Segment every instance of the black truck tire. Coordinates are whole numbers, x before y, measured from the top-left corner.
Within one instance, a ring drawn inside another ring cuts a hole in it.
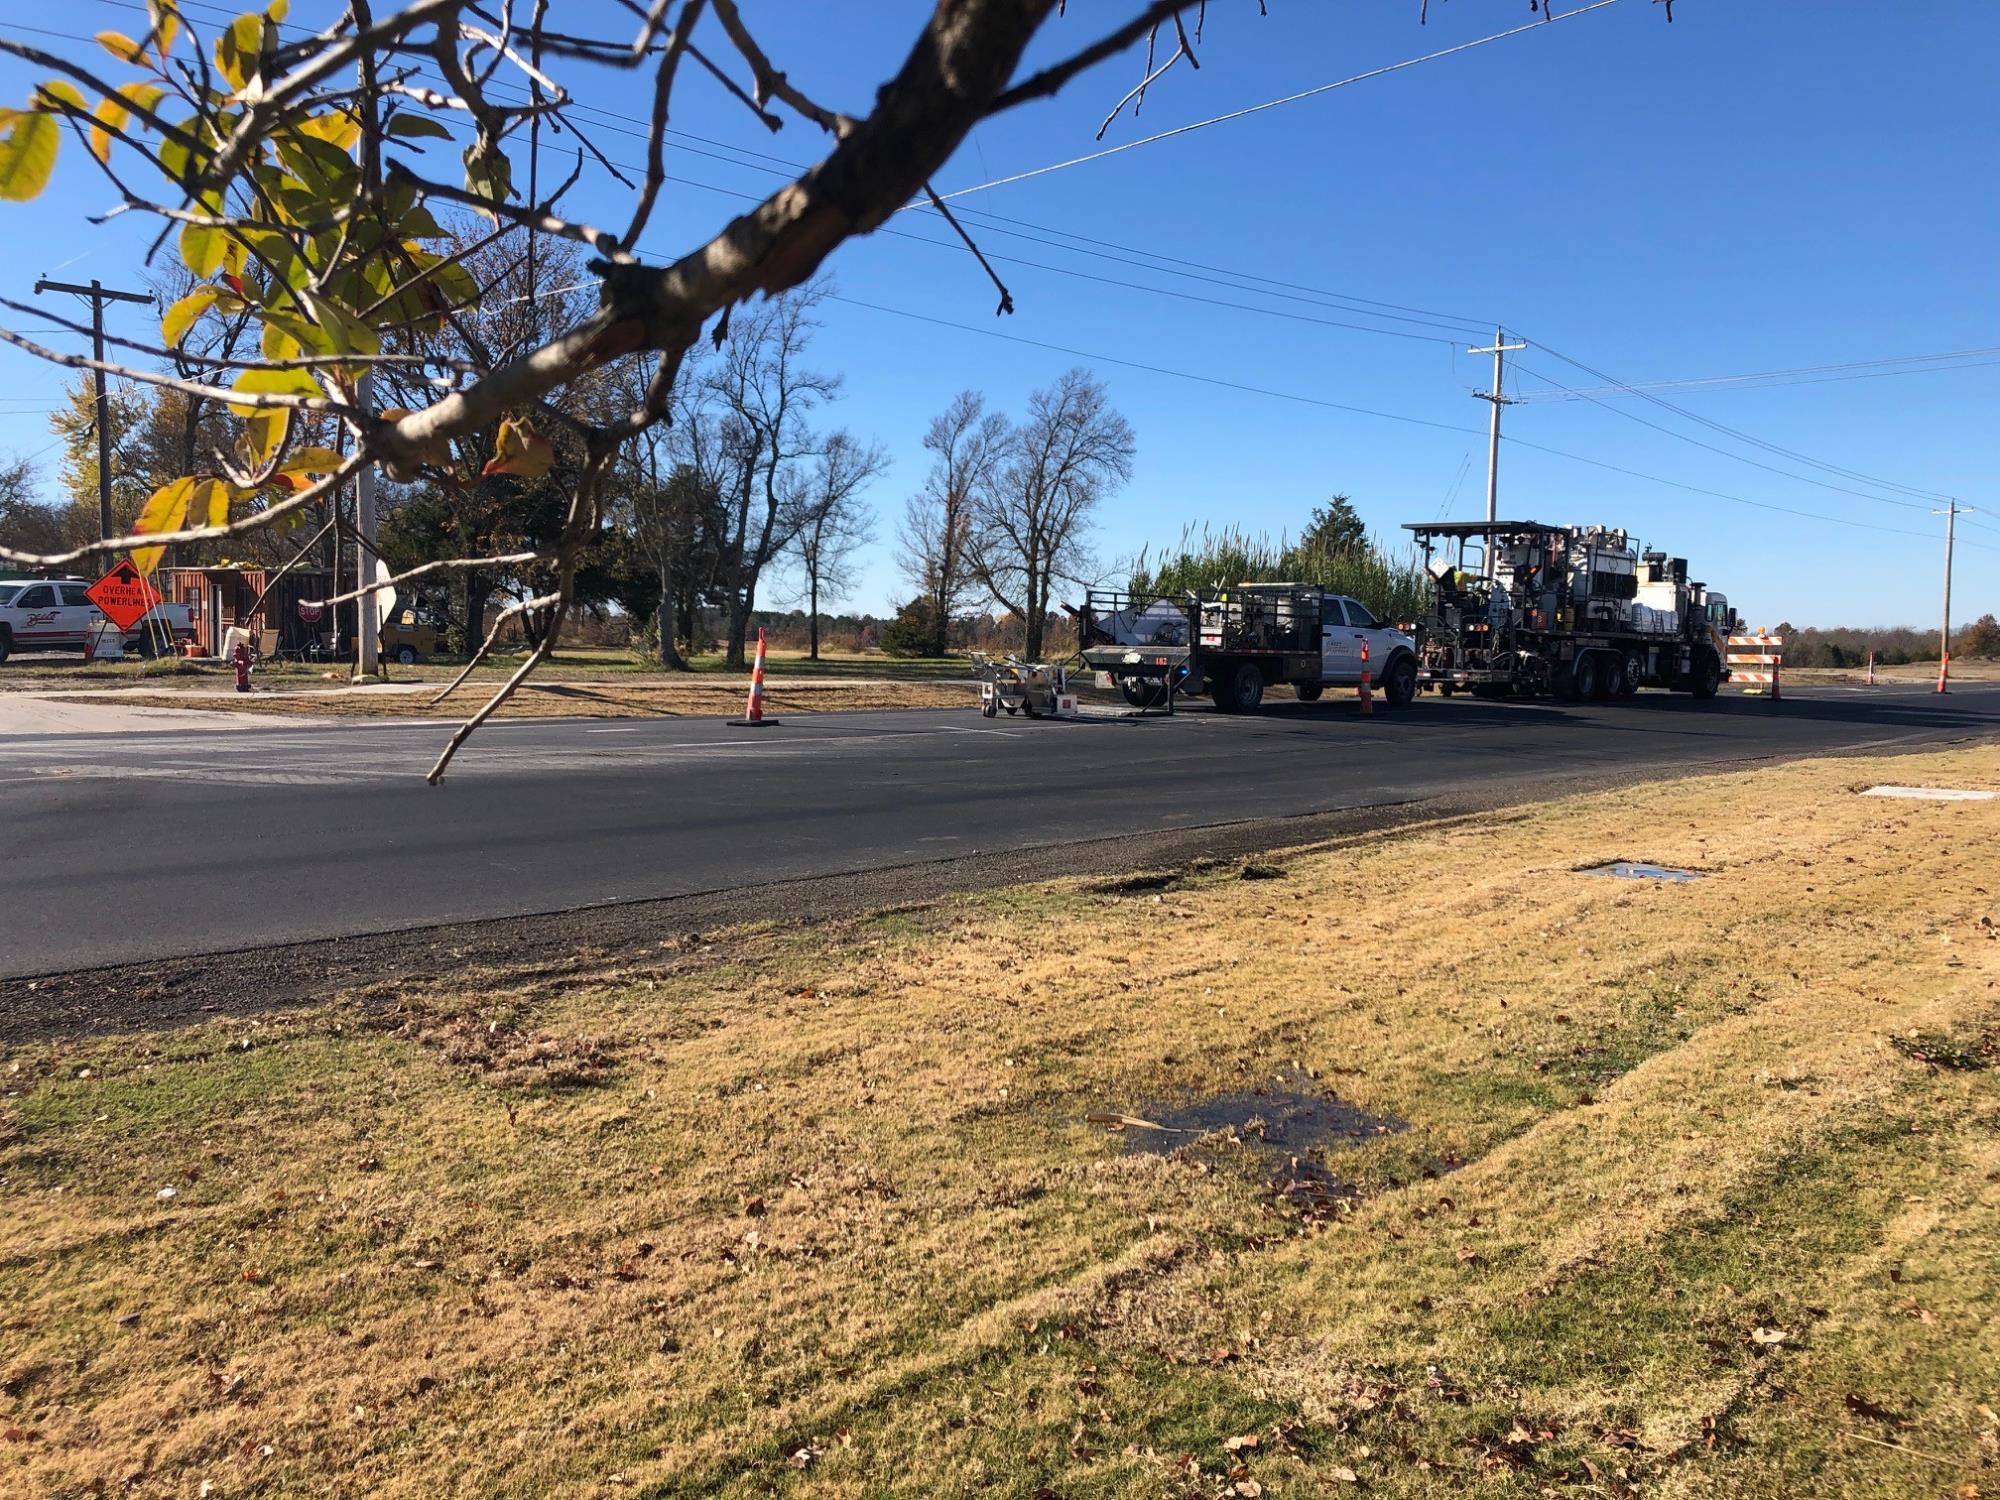
[[[1579,654],[1574,661],[1573,672],[1574,693],[1578,699],[1590,700],[1602,697],[1605,686],[1603,664],[1600,654],[1594,650],[1588,650]]]
[[[1253,663],[1241,662],[1232,667],[1222,669],[1214,679],[1214,697],[1218,709],[1231,713],[1253,713],[1261,704],[1264,688],[1263,675]]]
[[[1418,688],[1416,662],[1406,654],[1391,658],[1382,680],[1382,690],[1386,702],[1393,707],[1406,707],[1416,699]]]
[[[1307,703],[1317,702],[1322,696],[1324,689],[1321,683],[1300,683],[1294,685],[1294,690],[1299,701]]]
[[[1614,685],[1617,695],[1629,697],[1636,694],[1641,687],[1643,674],[1637,652],[1623,654],[1619,658],[1619,674]]]
[[[1720,660],[1713,651],[1705,649],[1697,654],[1692,664],[1692,678],[1689,690],[1696,699],[1714,699],[1722,685],[1723,677]]]
[[[4,627],[0,627],[0,663],[4,663],[10,654],[12,646],[11,632]]]
[[[1166,701],[1166,686],[1164,682],[1146,678],[1119,677],[1118,688],[1125,702],[1135,709],[1147,709],[1160,706]]]

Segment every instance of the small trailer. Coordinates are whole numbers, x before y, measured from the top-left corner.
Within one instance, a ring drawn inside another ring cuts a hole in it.
[[[1012,657],[997,659],[975,652],[972,661],[979,680],[982,716],[993,718],[1003,709],[1009,716],[1024,712],[1028,718],[1057,717],[1076,713],[1077,700],[1069,689],[1066,668],[1059,664],[1031,663]]]
[[[1689,578],[1687,560],[1637,548],[1624,530],[1602,527],[1565,527],[1530,521],[1411,523],[1433,589],[1432,605],[1417,626],[1419,686],[1425,690],[1490,697],[1547,695],[1567,699],[1606,699],[1656,687],[1712,699],[1727,676],[1724,642],[1739,622],[1726,597]]]
[[[1296,583],[1249,583],[1174,596],[1091,591],[1079,616],[1079,654],[1090,668],[1108,675],[1129,704],[1137,708],[1170,707],[1175,698],[1207,692],[1225,713],[1257,710],[1269,685],[1289,684],[1302,702],[1316,701],[1328,687],[1356,687],[1366,673],[1393,707],[1410,703],[1417,691],[1417,645],[1410,635],[1381,621],[1359,600]]]

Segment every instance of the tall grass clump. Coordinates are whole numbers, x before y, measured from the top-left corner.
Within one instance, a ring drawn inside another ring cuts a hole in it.
[[[1382,619],[1393,621],[1415,618],[1428,606],[1428,583],[1414,549],[1396,556],[1376,542],[1335,546],[1300,544],[1264,533],[1251,534],[1236,526],[1215,530],[1205,524],[1198,530],[1190,524],[1173,546],[1162,549],[1155,562],[1143,551],[1134,566],[1129,585],[1133,592],[1173,594],[1250,582],[1294,582],[1357,598]]]

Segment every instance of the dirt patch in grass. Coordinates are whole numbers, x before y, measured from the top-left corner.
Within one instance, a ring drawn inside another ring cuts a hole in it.
[[[614,718],[676,716],[723,718],[741,716],[745,707],[746,685],[714,677],[637,678],[608,682],[530,682],[517,691],[498,713],[513,718],[573,717]],[[482,705],[494,685],[469,684],[438,704],[430,693],[300,692],[192,697],[131,691],[118,693],[115,701],[131,706],[212,709],[315,717],[434,718],[469,714]],[[800,713],[935,708],[977,708],[974,689],[946,682],[819,679],[771,680],[766,684],[766,716]]]
[[[1077,1495],[1916,1495],[1999,1489],[2000,1069],[1957,1065],[2000,1025],[2000,804],[1896,804],[1849,794],[1857,776],[2000,787],[2000,756],[1988,747],[1862,766],[1847,758],[1575,798],[1508,817],[1283,858],[1284,879],[1244,881],[1235,865],[1182,872],[1171,886],[1109,891],[1082,880],[984,893],[854,922],[676,937],[616,971],[431,975],[278,1017],[14,1049],[0,1064],[0,1491],[216,1494]],[[1266,1089],[1408,1125],[1258,1149],[1249,1115],[1196,1150],[1138,1153],[1104,1123]],[[1603,881],[1573,867],[1621,855],[1705,870],[1692,885]]]

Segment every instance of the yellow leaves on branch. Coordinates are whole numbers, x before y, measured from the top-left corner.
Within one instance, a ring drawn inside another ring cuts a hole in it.
[[[228,524],[230,504],[243,493],[224,481],[208,476],[188,476],[172,481],[156,490],[146,502],[132,530],[139,535],[161,535],[193,526],[219,527]],[[135,547],[132,555],[135,568],[147,577],[158,567],[165,550],[164,546]]]
[[[503,474],[532,479],[544,478],[553,465],[555,457],[553,446],[524,418],[504,419],[499,431],[494,455],[482,468],[482,478]]]
[[[49,181],[58,149],[60,126],[50,115],[36,110],[0,110],[0,199],[24,203],[39,195]]]

